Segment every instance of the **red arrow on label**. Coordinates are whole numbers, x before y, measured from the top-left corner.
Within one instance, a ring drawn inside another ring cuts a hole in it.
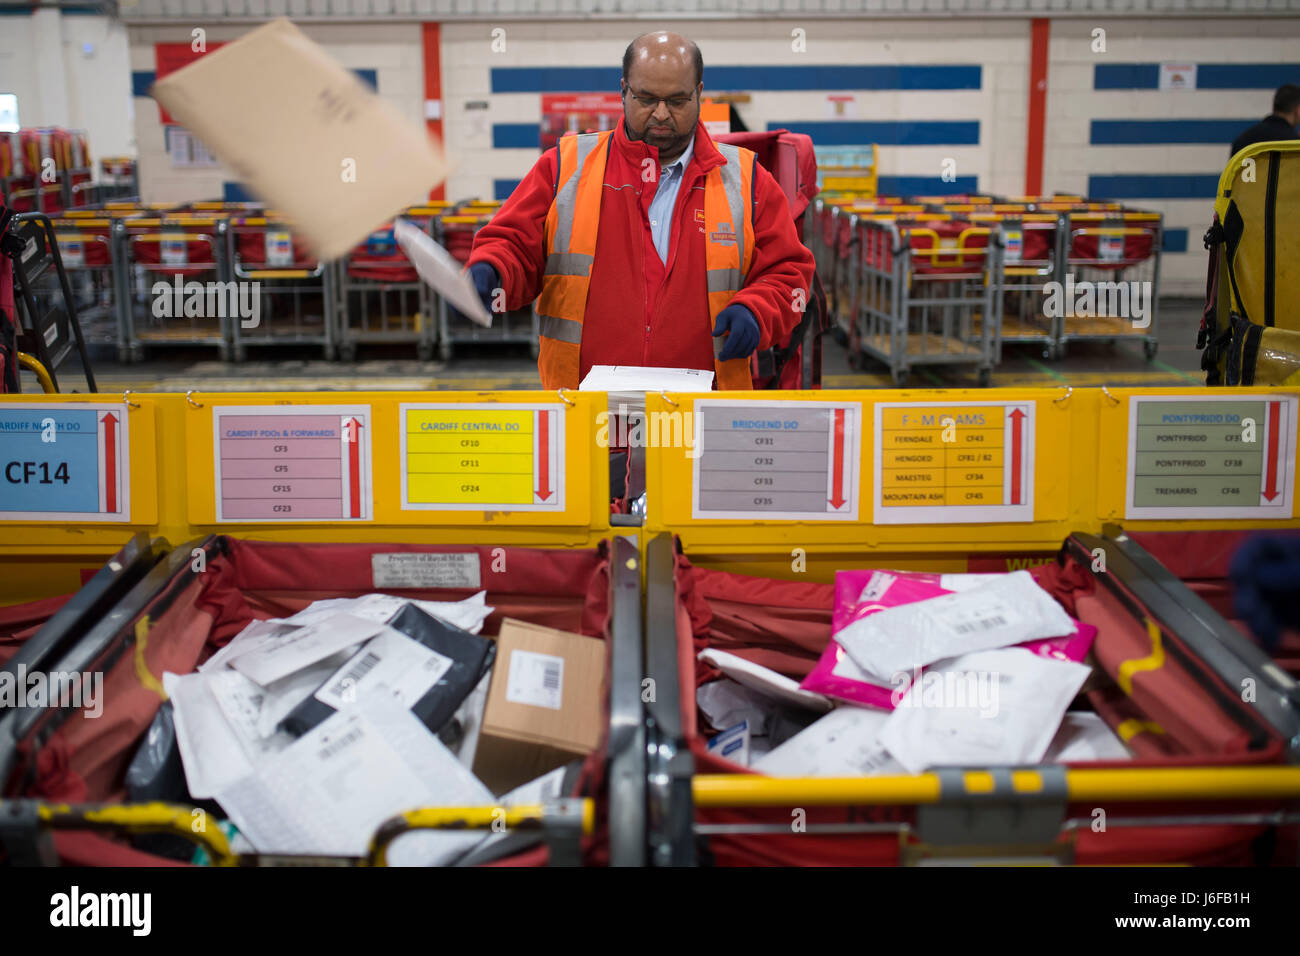
[[[1022,421],[1026,417],[1024,412],[1016,407],[1010,415],[1012,422],[1011,497],[1010,504],[1016,505],[1021,504],[1022,486],[1021,468],[1022,458]]]
[[[548,500],[552,493],[549,482],[549,411],[539,410],[538,415],[538,456],[539,476],[538,487],[535,493],[540,500],[544,502]]]
[[[117,513],[116,423],[118,419],[109,411],[101,420],[104,425],[105,434],[104,453],[105,485],[105,512],[110,513]]]
[[[346,436],[349,458],[350,518],[361,518],[359,432],[362,426],[360,421],[354,417],[345,422]]]
[[[840,408],[834,410],[834,425],[832,465],[833,472],[832,489],[832,496],[829,500],[834,509],[838,509],[846,503],[846,499],[843,494],[844,438],[844,422],[845,410]]]
[[[1263,494],[1265,500],[1271,502],[1278,495],[1277,480],[1277,469],[1278,449],[1280,438],[1280,422],[1281,402],[1270,402],[1269,407],[1269,416],[1268,435],[1266,453],[1266,469],[1265,486]]]

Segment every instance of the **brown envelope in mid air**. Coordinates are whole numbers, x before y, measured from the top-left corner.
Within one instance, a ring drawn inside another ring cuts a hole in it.
[[[427,195],[428,190],[445,179],[446,167],[441,151],[421,126],[408,121],[289,21],[278,18],[156,82],[151,93],[173,115],[191,130],[263,200],[286,215],[319,257],[329,259],[341,256],[381,223]]]

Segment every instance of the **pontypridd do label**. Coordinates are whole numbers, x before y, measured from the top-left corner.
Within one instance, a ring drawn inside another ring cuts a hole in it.
[[[1176,398],[1137,396],[1131,398],[1125,515],[1131,518],[1291,517],[1296,430],[1296,396],[1279,395],[1227,400],[1216,397],[1189,396]]]

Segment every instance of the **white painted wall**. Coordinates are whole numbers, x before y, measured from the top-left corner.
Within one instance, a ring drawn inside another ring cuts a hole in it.
[[[102,16],[63,15],[52,9],[41,9],[29,16],[0,16],[0,91],[18,94],[20,119],[23,126],[56,126],[87,130],[92,158],[134,154],[131,89],[126,26]]]

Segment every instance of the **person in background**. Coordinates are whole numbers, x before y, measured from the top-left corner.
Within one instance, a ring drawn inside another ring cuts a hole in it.
[[[1280,87],[1275,93],[1273,103],[1273,113],[1241,134],[1232,144],[1231,154],[1235,155],[1245,147],[1256,143],[1300,139],[1297,127],[1300,123],[1300,86],[1287,84]]]
[[[638,37],[625,49],[621,87],[625,119],[612,131],[563,137],[556,148],[547,150],[491,220],[477,232],[467,269],[487,309],[513,311],[537,299],[540,328],[539,374],[545,388],[576,388],[594,364],[714,370],[719,389],[751,389],[749,358],[755,350],[785,344],[798,321],[813,276],[813,256],[798,238],[784,191],[747,149],[714,143],[699,119],[703,64],[698,46],[676,33],[658,32]]]

